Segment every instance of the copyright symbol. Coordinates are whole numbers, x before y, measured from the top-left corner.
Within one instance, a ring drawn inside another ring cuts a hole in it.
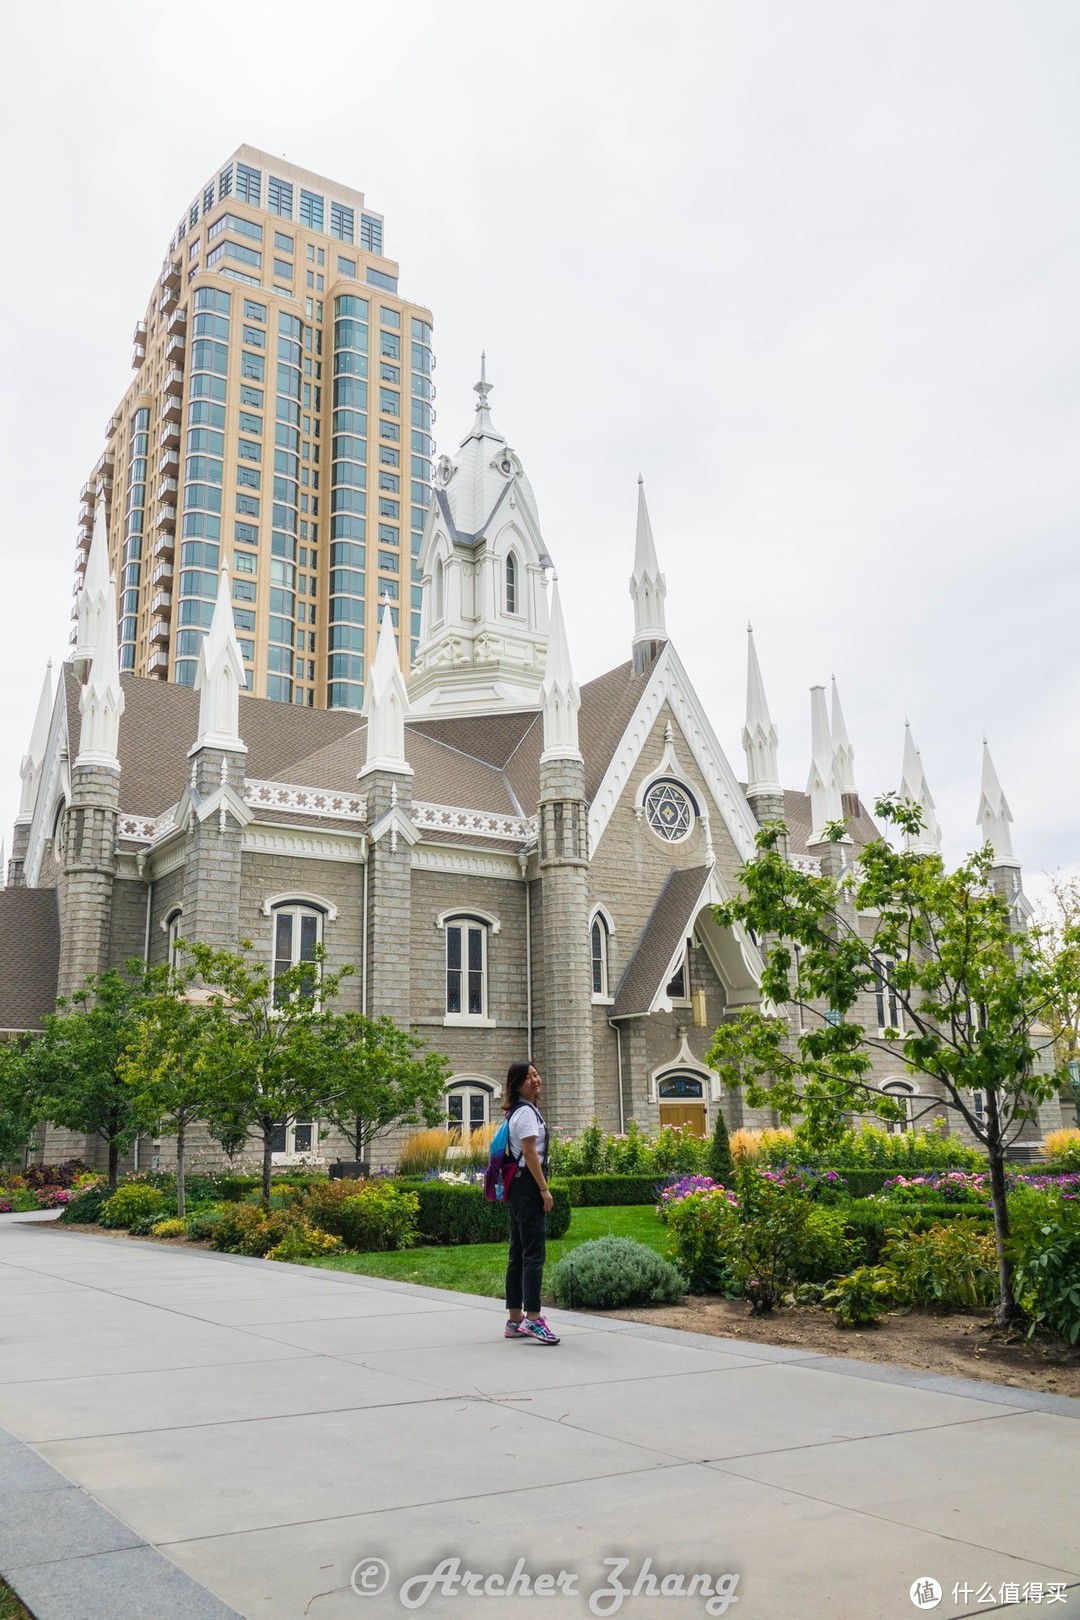
[[[369,1557],[359,1561],[352,1570],[350,1581],[352,1588],[357,1595],[367,1597],[380,1594],[387,1586],[390,1576],[389,1566],[382,1559]]]

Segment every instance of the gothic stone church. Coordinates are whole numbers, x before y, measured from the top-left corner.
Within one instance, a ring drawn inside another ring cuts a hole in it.
[[[399,665],[392,608],[385,606],[362,714],[307,710],[245,696],[224,566],[214,618],[203,645],[195,689],[118,673],[116,593],[109,576],[102,506],[79,605],[78,643],[53,695],[47,676],[22,774],[22,796],[6,890],[0,891],[0,1029],[24,1031],[89,975],[133,956],[164,962],[180,937],[233,948],[245,938],[278,967],[303,960],[320,941],[332,966],[355,965],[339,1003],[410,1026],[453,1062],[446,1116],[467,1130],[493,1117],[508,1063],[531,1054],[545,1079],[545,1112],[558,1130],[681,1123],[706,1133],[722,1106],[730,1126],[773,1122],[722,1090],[704,1060],[714,1027],[732,1010],[757,1002],[761,960],[751,937],[716,927],[711,907],[730,893],[762,820],[786,819],[789,859],[816,865],[845,860],[876,831],[854,789],[851,749],[834,691],[831,719],[822,688],[813,689],[813,756],[807,794],[782,790],[775,737],[751,637],[746,728],[747,786],[734,773],[665,630],[665,585],[639,485],[631,660],[578,688],[535,498],[519,458],[493,424],[484,381],[474,423],[454,459],[440,459],[420,554],[424,604],[418,654],[407,684]],[[987,755],[980,817],[1000,859],[996,875],[1023,907],[1005,803]],[[279,1136],[281,1162],[348,1151],[317,1121],[286,1121]],[[939,842],[933,807],[910,736],[902,790],[924,806],[927,839]],[[43,1156],[101,1158],[102,1146],[49,1128]],[[933,1117],[899,1063],[879,1081],[911,1096],[911,1118]],[[850,841],[828,845],[824,825],[845,813]],[[169,1158],[169,1140],[140,1144],[142,1164]],[[887,1025],[896,1010],[867,1007],[863,1015]],[[192,1155],[206,1165],[216,1152],[207,1140]]]

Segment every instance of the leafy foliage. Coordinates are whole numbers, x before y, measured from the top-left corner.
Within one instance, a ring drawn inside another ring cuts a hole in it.
[[[1016,1267],[1015,1274],[1017,1294],[1028,1321],[1028,1336],[1044,1327],[1074,1346],[1080,1341],[1080,1204],[1057,1193],[1042,1193],[1026,1188],[1017,1190],[1009,1200],[1012,1223],[1011,1245]]]
[[[676,1268],[647,1246],[625,1237],[605,1236],[581,1244],[560,1260],[552,1270],[549,1284],[556,1303],[565,1308],[611,1309],[636,1305],[657,1305],[679,1302],[684,1292],[684,1281]]]
[[[159,1189],[141,1182],[131,1182],[117,1188],[99,1210],[98,1224],[108,1228],[131,1228],[134,1223],[150,1218],[156,1220],[163,1214],[165,1207],[165,1196]]]
[[[996,1259],[993,1235],[979,1224],[959,1219],[942,1225],[935,1225],[923,1232],[906,1230],[892,1237],[885,1247],[883,1261],[896,1277],[900,1296],[917,1305],[964,1306],[985,1306],[994,1302],[997,1284]]]
[[[859,1266],[855,1271],[834,1280],[824,1291],[822,1302],[827,1310],[835,1314],[837,1327],[844,1328],[877,1324],[879,1318],[898,1303],[897,1276],[887,1265]]]
[[[715,1182],[725,1186],[731,1185],[734,1179],[734,1168],[727,1125],[721,1108],[717,1106],[713,1133],[707,1156],[708,1172]]]
[[[355,1011],[337,1015],[326,1027],[327,1057],[336,1083],[325,1112],[352,1144],[358,1161],[368,1157],[372,1143],[389,1129],[424,1122],[435,1127],[445,1108],[445,1086],[451,1072],[450,1061],[438,1053],[424,1050],[421,1039],[396,1025],[390,1017],[369,1018]]]
[[[301,1212],[311,1224],[339,1237],[350,1251],[367,1252],[411,1247],[416,1241],[419,1201],[416,1193],[402,1188],[389,1181],[352,1181],[341,1179],[314,1186],[302,1197]]]

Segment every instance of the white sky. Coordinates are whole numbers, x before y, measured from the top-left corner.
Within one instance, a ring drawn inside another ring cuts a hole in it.
[[[1076,181],[1080,10],[1072,0],[899,0],[877,5],[796,0],[626,0],[495,7],[477,0],[331,0],[316,8],[232,0],[169,6],[65,3],[17,9],[9,20],[3,145],[8,232],[1,287],[6,577],[0,632],[0,825],[9,847],[19,774],[46,659],[66,654],[78,496],[129,377],[130,343],[182,208],[241,140],[358,188],[386,219],[386,251],[401,261],[401,289],[434,309],[439,450],[453,450],[470,423],[480,347],[487,349],[494,420],[524,459],[560,582],[577,677],[583,681],[629,656],[636,472],[643,471],[667,594],[668,627],[740,775],[747,619],[752,619],[788,785],[806,785],[810,685],[837,673],[864,799],[898,784],[905,715],[911,718],[951,857],[975,845],[981,734],[988,733],[1028,876],[1076,861],[1077,584],[1080,219]]]

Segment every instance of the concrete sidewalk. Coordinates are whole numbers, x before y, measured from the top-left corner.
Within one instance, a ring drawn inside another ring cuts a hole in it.
[[[541,1610],[559,1620],[591,1613],[684,1617],[725,1611],[700,1593],[679,1600],[661,1577],[738,1574],[734,1620],[890,1620],[915,1614],[911,1583],[930,1576],[944,1589],[937,1616],[1032,1611],[1080,1615],[1080,1402],[603,1319],[559,1315],[560,1347],[504,1342],[498,1302],[347,1275],[4,1222],[0,1229],[0,1427],[0,1569],[40,1620],[348,1620],[403,1615],[402,1584],[458,1557],[464,1570],[495,1577],[565,1576]],[[426,1615],[494,1616],[535,1612],[523,1596],[469,1596],[446,1577],[425,1600],[422,1580],[405,1593]],[[617,1579],[639,1596],[588,1598],[611,1582],[613,1557],[628,1559]]]

